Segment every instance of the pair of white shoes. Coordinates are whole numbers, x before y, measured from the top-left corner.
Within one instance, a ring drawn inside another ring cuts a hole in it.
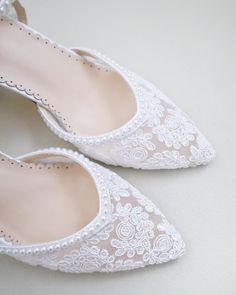
[[[108,164],[143,169],[171,169],[192,167],[208,163],[214,156],[214,150],[190,119],[168,98],[152,84],[96,51],[88,49],[66,49],[25,25],[26,17],[24,10],[18,1],[0,0],[0,86],[19,93],[36,103],[40,114],[50,129],[63,139],[72,143],[85,155]],[[91,161],[81,154],[64,149],[50,148],[25,155],[16,159],[0,152],[0,252],[32,265],[40,265],[49,269],[75,273],[100,271],[109,272],[132,269],[168,261],[179,257],[184,253],[185,245],[180,235],[156,206],[136,189],[113,172]],[[13,18],[15,11],[19,21]]]

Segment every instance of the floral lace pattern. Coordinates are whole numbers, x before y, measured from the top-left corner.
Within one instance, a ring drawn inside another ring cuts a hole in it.
[[[121,67],[116,63],[92,50],[88,51],[96,61],[105,62],[113,69],[121,71],[125,79],[130,77],[136,87],[143,93],[144,103],[138,108],[145,108],[142,112],[142,124],[138,125],[136,129],[128,134],[124,134],[119,138],[98,144],[92,141],[88,144],[79,143],[75,143],[81,151],[91,157],[112,165],[145,169],[171,169],[192,167],[198,165],[207,164],[214,156],[214,151],[212,147],[190,119],[167,97],[151,83],[145,80],[139,76]],[[121,128],[129,128],[129,123]]]
[[[82,152],[94,158],[109,164],[127,167],[146,169],[171,169],[191,167],[208,163],[214,156],[214,150],[197,128],[195,124],[168,98],[159,90],[149,82],[131,72],[135,81],[145,94],[144,96],[146,101],[145,118],[143,123],[131,134],[124,136],[120,139],[115,141],[98,145],[95,150],[93,145],[87,145],[79,144],[78,146]]]
[[[40,265],[50,269],[73,273],[109,272],[134,269],[151,264],[159,264],[179,257],[184,253],[185,245],[181,237],[172,225],[169,224],[165,217],[155,205],[127,182],[114,173],[102,167],[98,166],[101,173],[105,176],[106,182],[111,198],[111,221],[100,231],[84,240],[57,252],[34,255],[11,254],[15,258],[33,265]]]
[[[110,59],[96,51],[89,49],[72,49],[77,55],[90,63],[120,74],[133,91],[135,100],[137,105],[137,112],[132,119],[121,127],[107,134],[95,136],[80,136],[68,131],[67,123],[62,124],[62,120],[54,106],[47,103],[41,97],[18,84],[7,80],[2,75],[0,82],[3,87],[9,88],[24,95],[37,103],[39,111],[48,126],[59,136],[65,140],[70,142],[77,146],[83,153],[93,158],[104,162],[108,164],[145,169],[166,169],[185,168],[208,163],[214,156],[214,150],[197,128],[195,124],[168,98],[158,89],[151,83],[145,80],[136,74],[122,67]],[[7,0],[0,0],[0,14],[8,15],[10,10],[14,10],[12,6],[13,1]],[[42,39],[46,39],[41,34],[37,33]],[[47,42],[53,42],[47,39]],[[34,33],[29,31],[30,34]]]

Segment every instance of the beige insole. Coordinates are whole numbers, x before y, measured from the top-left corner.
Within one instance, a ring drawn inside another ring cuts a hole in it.
[[[0,231],[12,239],[13,243],[27,244],[47,242],[63,238],[75,233],[85,226],[97,216],[99,209],[99,198],[95,183],[86,170],[78,164],[70,164],[66,163],[54,164],[39,164],[18,163],[3,156],[0,157]]]
[[[136,109],[136,102],[132,91],[129,86],[121,76],[115,71],[91,64],[82,60],[71,52],[47,41],[28,29],[25,29],[20,23],[9,20],[4,17],[0,17],[0,74],[5,79],[15,84],[20,85],[43,98],[59,113],[67,129],[77,135],[95,135],[102,134],[117,129],[127,122],[135,115]]]

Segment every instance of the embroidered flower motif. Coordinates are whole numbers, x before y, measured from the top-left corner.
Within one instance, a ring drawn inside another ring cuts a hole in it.
[[[160,142],[164,142],[168,148],[173,146],[176,149],[180,149],[182,145],[183,146],[188,146],[190,141],[194,141],[196,132],[196,127],[184,116],[178,111],[171,109],[167,109],[168,113],[168,115],[166,116],[163,124],[156,125],[153,129],[153,133],[157,135]]]
[[[116,256],[122,256],[126,254],[130,259],[136,254],[142,255],[145,250],[149,249],[150,245],[150,239],[152,239],[154,235],[153,231],[154,225],[149,219],[149,215],[143,211],[142,207],[132,207],[131,203],[127,203],[123,207],[119,202],[116,207],[116,214],[120,221],[120,222],[116,228],[116,234],[118,239],[112,239],[110,244],[118,250],[115,253]],[[120,228],[123,228],[121,233]]]
[[[185,250],[185,245],[183,241],[178,233],[172,225],[168,223],[165,219],[163,219],[163,223],[157,226],[158,230],[163,231],[164,233],[157,236],[154,241],[153,244],[152,248],[143,255],[143,259],[146,263],[153,264],[157,264],[169,261],[170,260],[174,259],[183,255]]]
[[[120,201],[120,198],[123,197],[129,197],[130,195],[129,190],[129,186],[128,182],[127,182],[123,179],[122,178],[117,176],[116,174],[112,173],[110,179],[109,183],[108,181],[109,190],[112,196],[116,201]]]
[[[189,166],[189,161],[187,160],[186,159],[184,155],[180,155],[179,151],[171,151],[167,150],[160,153],[155,153],[152,158],[151,156],[147,161],[147,162],[144,167],[147,165],[150,166],[157,167],[157,166],[164,169],[170,169],[185,168]]]
[[[152,265],[153,264],[158,264],[169,261],[171,256],[172,255],[168,252],[161,252],[154,248],[155,249],[151,249],[148,253],[147,251],[143,257],[143,258],[145,262]]]
[[[126,152],[127,153],[126,156],[127,157],[132,161],[135,163],[136,162],[141,162],[147,159],[148,155],[147,149],[146,151],[144,148],[140,147],[136,147],[132,149],[127,149]],[[125,154],[124,155],[125,157]]]
[[[169,237],[171,236],[165,235],[161,234],[163,235],[159,235],[155,240],[153,244],[153,246],[156,250],[161,252],[165,252],[169,251],[172,247],[173,243],[173,240]]]
[[[59,270],[66,272],[71,272],[75,273],[86,272],[84,273],[99,271],[103,265],[108,265],[114,262],[114,256],[109,256],[109,254],[107,250],[98,248],[97,246],[88,247],[87,245],[83,244],[79,250],[76,250],[72,251],[70,255],[66,255],[62,261],[60,261],[58,266]]]
[[[132,196],[136,198],[139,204],[143,207],[144,207],[147,212],[152,213],[152,212],[156,215],[162,216],[162,217],[164,216],[160,210],[160,209],[156,207],[152,201],[141,194],[136,188],[132,187],[131,186],[132,192]]]
[[[138,166],[138,164],[143,163],[148,157],[148,152],[145,148],[141,147],[129,148],[131,147],[122,147],[124,148],[119,148],[116,153],[116,157],[119,157],[120,160],[125,162],[123,162],[123,166],[127,166],[129,167],[130,165],[134,167]]]
[[[125,70],[124,75],[131,77],[137,87],[137,93],[141,93],[137,96],[138,114],[137,119],[134,118],[121,127],[118,133],[118,137],[114,138],[116,135],[115,131],[108,136],[108,140],[98,145],[79,144],[78,147],[86,154],[97,159],[109,164],[142,169],[169,169],[184,168],[203,164],[208,162],[213,158],[214,152],[209,144],[204,149],[200,149],[197,143],[197,138],[202,136],[195,125],[170,99],[151,83],[136,74]]]
[[[119,223],[116,229],[117,236],[119,239],[128,241],[132,239],[134,237],[135,233],[135,226],[132,224],[128,222],[123,222]]]
[[[148,104],[147,111],[151,114],[147,120],[146,125],[151,128],[155,127],[155,126],[160,124],[161,120],[164,116],[165,111],[165,107],[161,104],[161,100],[155,94],[149,98],[149,100],[150,104]]]
[[[143,147],[151,151],[155,150],[155,145],[151,142],[152,136],[152,134],[150,133],[144,133],[142,129],[138,129],[135,133],[128,137],[122,140],[121,143],[123,145],[131,147]]]
[[[108,240],[111,234],[114,230],[114,225],[115,224],[111,223],[107,225],[103,230],[99,232],[95,235],[88,239],[88,242],[94,245],[98,244],[102,241],[104,241]]]
[[[115,194],[111,198],[111,218],[108,224],[107,224],[96,233],[81,242],[73,243],[69,246],[58,251],[53,252],[41,253],[32,256],[30,255],[12,254],[15,258],[33,265],[40,265],[53,270],[60,270],[66,272],[75,273],[94,272],[98,271],[103,272],[109,272],[133,269],[145,266],[149,264],[160,263],[175,259],[184,254],[185,245],[180,236],[173,226],[169,224],[164,216],[157,207],[137,190],[117,175],[107,169],[100,167],[99,173],[105,177],[110,191]],[[93,227],[96,228],[96,223]]]
[[[190,158],[191,166],[201,165],[202,164],[207,164],[214,156],[214,151],[211,147],[210,148],[208,143],[203,136],[198,136],[197,139],[198,148],[192,144],[190,148],[191,154]]]
[[[174,226],[167,222],[168,221],[164,218],[162,223],[161,223],[157,225],[157,229],[161,232],[165,232],[164,233],[172,238],[174,242],[173,247],[174,253],[176,253],[177,252],[179,256],[185,250],[185,245],[179,234],[174,227]],[[181,253],[179,253],[180,251]]]

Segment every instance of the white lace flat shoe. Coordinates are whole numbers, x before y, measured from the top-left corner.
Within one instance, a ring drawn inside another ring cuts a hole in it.
[[[190,119],[169,99],[153,85],[135,74],[120,66],[115,62],[94,50],[86,49],[66,49],[20,22],[8,16],[12,7],[12,2],[19,12],[18,16],[25,21],[26,17],[18,1],[3,1],[1,3],[2,15],[0,23],[0,38],[5,41],[0,43],[0,84],[4,87],[18,92],[37,103],[39,111],[47,125],[61,138],[74,144],[84,154],[108,164],[145,169],[185,168],[208,163],[214,156],[214,150]]]
[[[152,264],[157,264],[178,258],[184,253],[185,245],[179,234],[155,205],[127,182],[111,171],[90,161],[82,155],[72,151],[52,148],[36,152],[14,159],[0,152],[0,253],[5,254],[32,265],[39,265],[54,270],[73,273],[94,272],[110,272],[133,269]]]

